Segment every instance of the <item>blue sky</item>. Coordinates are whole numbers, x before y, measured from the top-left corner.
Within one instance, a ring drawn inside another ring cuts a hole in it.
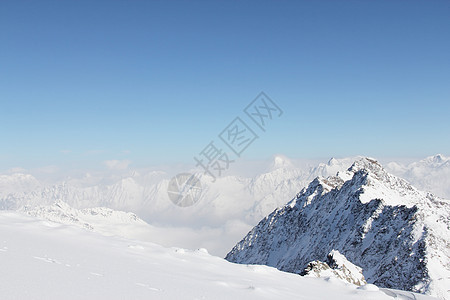
[[[15,167],[36,168],[51,165],[66,167],[97,166],[107,159],[130,160],[136,166],[189,162],[237,116],[243,116],[243,108],[263,90],[285,111],[243,154],[244,159],[261,159],[279,153],[296,158],[366,155],[377,157],[421,157],[438,153],[449,154],[450,144],[450,1],[320,1],[2,1],[0,5],[0,140],[0,171]]]

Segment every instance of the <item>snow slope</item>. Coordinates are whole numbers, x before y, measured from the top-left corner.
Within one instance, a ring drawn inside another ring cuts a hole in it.
[[[309,262],[317,260],[324,261],[331,250],[338,250],[352,263],[363,268],[364,276],[368,282],[384,287],[415,291],[438,296],[442,299],[450,299],[448,288],[450,284],[450,201],[438,198],[428,193],[417,190],[406,181],[387,173],[378,162],[371,159],[362,159],[355,162],[347,172],[341,172],[336,176],[325,178],[318,177],[299,193],[291,202],[275,210],[250,231],[245,238],[234,247],[226,257],[230,261],[241,263],[263,264],[276,267],[281,270],[297,273],[301,273]]]
[[[109,236],[109,237],[71,225],[64,225],[49,221],[44,221],[16,212],[2,211],[0,215],[0,262],[2,266],[0,273],[0,294],[2,299],[309,299],[371,299],[375,300],[406,299],[428,300],[433,298],[406,292],[382,289],[372,285],[367,285],[360,287],[333,279],[309,278],[282,272],[270,267],[253,265],[249,266],[230,263],[220,258],[209,255],[205,250],[190,251],[177,248],[165,248],[155,244]]]

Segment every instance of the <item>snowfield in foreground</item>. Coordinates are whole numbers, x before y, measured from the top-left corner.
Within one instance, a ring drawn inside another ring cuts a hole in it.
[[[435,299],[426,296],[405,292],[383,289],[370,285],[359,287],[346,283],[334,278],[310,278],[282,272],[270,267],[254,265],[249,266],[230,263],[221,258],[209,255],[205,250],[192,251],[176,248],[165,248],[155,244],[111,236],[105,236],[71,225],[66,225],[37,219],[17,212],[3,211],[0,215],[0,261],[2,267],[0,273],[0,297],[4,299],[248,299],[401,299]]]

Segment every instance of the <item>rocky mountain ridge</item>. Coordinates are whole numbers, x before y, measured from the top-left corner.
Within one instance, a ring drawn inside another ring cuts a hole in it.
[[[336,249],[355,265],[362,267],[367,282],[383,287],[413,291],[437,296],[443,299],[450,299],[447,288],[450,284],[450,260],[449,256],[450,242],[450,208],[449,201],[436,197],[429,193],[419,191],[404,180],[387,173],[379,163],[369,157],[357,161],[346,171],[327,178],[317,177],[291,201],[286,205],[275,210],[250,231],[247,236],[232,249],[226,257],[229,261],[248,264],[262,264],[276,267],[281,270],[301,274],[311,261],[325,261],[331,250]]]

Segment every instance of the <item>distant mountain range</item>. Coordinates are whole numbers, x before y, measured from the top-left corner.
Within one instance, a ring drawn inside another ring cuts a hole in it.
[[[216,183],[206,176],[200,176],[203,188],[202,198],[193,207],[183,208],[175,206],[168,198],[167,187],[172,174],[159,171],[146,172],[137,170],[130,170],[110,177],[93,175],[88,173],[81,177],[67,179],[51,183],[38,179],[29,174],[14,173],[0,176],[0,209],[19,209],[24,206],[31,207],[43,205],[51,205],[56,202],[62,201],[77,209],[105,207],[117,210],[133,212],[153,226],[152,240],[166,246],[176,245],[188,248],[197,247],[208,248],[211,253],[223,256],[249,230],[274,209],[283,205],[318,176],[327,177],[346,170],[356,158],[331,159],[325,163],[300,163],[278,154],[255,175],[251,176],[230,175],[218,178]],[[387,170],[395,174],[403,176],[420,188],[434,192],[441,196],[450,195],[450,175],[450,159],[441,155],[437,155],[409,165],[391,163],[387,165]]]
[[[431,192],[436,195],[450,200],[450,158],[439,154],[437,155],[428,157],[422,160],[405,165],[393,162],[387,164],[386,169],[391,173],[405,179],[418,188],[422,190]]]

